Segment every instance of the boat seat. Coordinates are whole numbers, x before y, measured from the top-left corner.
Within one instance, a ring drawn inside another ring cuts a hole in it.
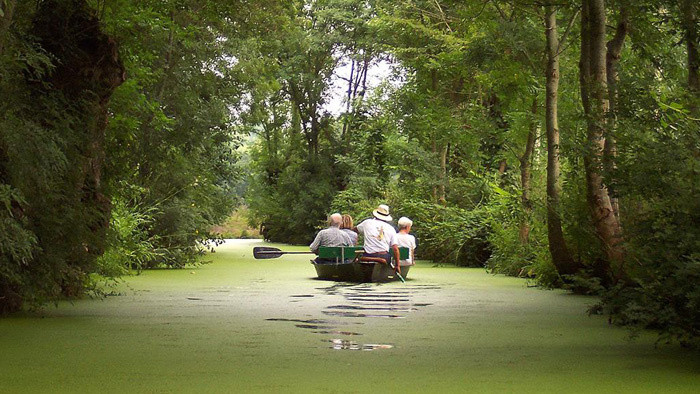
[[[386,259],[378,257],[372,257],[360,255],[359,257],[359,261],[364,262],[372,262],[376,263],[387,264],[387,263]],[[409,258],[409,249],[406,247],[399,247],[399,257],[402,261]]]
[[[376,263],[387,264],[387,263],[386,259],[385,259],[378,257],[359,256],[359,261],[364,262],[372,262]]]
[[[357,254],[359,256],[359,261],[387,264],[385,259],[374,257],[363,257],[362,254],[364,251],[362,246],[350,246],[330,247],[320,246],[318,257],[322,259],[330,260],[334,260],[339,263],[349,260],[354,260]],[[409,249],[405,247],[399,247],[399,254],[401,260],[409,258]]]
[[[332,260],[336,260],[337,263],[340,263],[346,260],[354,260],[357,253],[363,253],[363,247],[359,246],[352,246],[330,247],[320,246],[319,251],[318,257],[323,259]]]

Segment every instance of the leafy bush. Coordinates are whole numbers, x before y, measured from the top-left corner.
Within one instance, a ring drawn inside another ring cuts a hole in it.
[[[150,263],[162,257],[162,252],[158,251],[155,245],[158,236],[149,236],[147,228],[155,220],[152,216],[153,209],[142,212],[132,208],[122,201],[118,201],[113,204],[111,223],[107,236],[107,241],[109,246],[97,262],[99,274],[108,279],[113,279],[134,271],[139,272],[150,265]]]
[[[462,266],[483,267],[491,254],[491,248],[487,238],[490,231],[487,218],[488,212],[484,209],[467,210],[454,207],[447,207],[437,204],[421,201],[400,201],[395,203],[394,213],[409,217],[415,222],[413,230],[420,245],[419,254],[421,258],[430,259],[438,263],[452,263]]]
[[[26,208],[26,204],[19,192],[8,185],[0,184],[0,297],[4,298],[4,302],[0,302],[0,315],[19,308],[22,302],[23,294],[23,287],[29,279],[25,267],[31,262],[37,246],[37,238],[27,227],[27,221],[21,211]]]
[[[251,220],[253,225],[262,225],[264,239],[276,242],[285,242],[295,244],[309,244],[313,239],[315,232],[325,223],[331,204],[336,189],[334,185],[330,166],[313,161],[291,164],[282,171],[275,186],[266,185],[264,181],[253,182],[248,192],[246,200],[251,210]]]
[[[660,331],[660,341],[679,341],[683,346],[698,347],[700,330],[700,225],[700,194],[698,170],[700,166],[698,123],[678,102],[667,105],[661,102],[649,106],[660,111],[638,111],[639,119],[627,120],[627,132],[620,135],[621,152],[619,166],[614,175],[616,189],[625,197],[621,215],[625,218],[627,280],[623,281],[603,292],[603,299],[592,311],[607,313],[613,322],[638,328],[654,328]]]

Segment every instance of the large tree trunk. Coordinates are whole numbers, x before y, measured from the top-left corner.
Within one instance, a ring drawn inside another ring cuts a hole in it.
[[[685,40],[687,49],[688,67],[688,85],[690,89],[696,96],[700,95],[700,57],[698,47],[700,39],[697,28],[698,24],[698,14],[700,6],[698,6],[697,0],[681,0],[681,11],[683,20],[683,24],[685,32]]]
[[[607,133],[605,137],[604,158],[604,167],[606,176],[610,177],[614,172],[617,153],[616,139],[618,91],[619,73],[617,69],[621,54],[629,27],[629,18],[627,8],[623,5],[620,10],[618,23],[614,37],[607,43],[606,66],[608,90],[609,110]],[[619,206],[618,199],[615,195],[614,190],[611,189],[611,206],[616,217],[619,221]]]
[[[43,82],[35,85],[34,94],[38,96],[60,96],[66,112],[73,114],[70,132],[75,134],[67,137],[75,145],[68,148],[72,153],[67,157],[73,161],[67,165],[70,172],[67,176],[73,183],[75,200],[70,203],[87,214],[74,225],[87,226],[91,238],[78,241],[79,245],[72,245],[74,252],[72,256],[78,264],[88,263],[103,252],[104,235],[109,223],[110,201],[104,194],[102,184],[102,173],[105,157],[104,142],[108,116],[107,108],[110,95],[125,80],[125,71],[118,55],[116,43],[102,31],[101,24],[85,0],[46,0],[41,2],[34,18],[33,33],[44,50],[55,59],[55,67],[45,77]],[[64,288],[66,294],[83,291],[79,289]],[[42,110],[45,100],[37,99],[38,110]],[[47,120],[54,108],[46,109]],[[55,132],[67,132],[62,127]],[[53,127],[49,120],[46,127]]]
[[[615,216],[607,188],[603,182],[603,159],[609,102],[608,98],[606,60],[607,54],[605,30],[606,17],[604,0],[583,0],[585,15],[582,19],[582,46],[581,59],[582,99],[587,110],[587,141],[588,145],[584,159],[586,176],[588,204],[597,235],[601,241],[608,260],[614,268],[614,277],[619,279],[625,276],[625,270],[623,265],[624,253],[622,246],[621,228],[618,220]]]
[[[562,228],[560,214],[560,198],[561,190],[560,179],[558,109],[559,63],[559,43],[556,16],[556,11],[553,6],[549,5],[545,7],[545,21],[547,45],[546,96],[546,123],[547,145],[547,220],[549,247],[553,263],[561,275],[570,275],[576,273],[580,268],[572,258],[566,244]]]
[[[525,150],[523,154],[520,158],[521,182],[522,191],[521,200],[524,216],[520,225],[519,238],[522,244],[527,244],[529,241],[530,227],[530,220],[532,209],[532,202],[530,197],[531,189],[531,181],[532,177],[531,172],[532,158],[537,137],[537,121],[535,120],[538,110],[538,104],[537,95],[533,99],[531,111],[533,118],[530,123]]]

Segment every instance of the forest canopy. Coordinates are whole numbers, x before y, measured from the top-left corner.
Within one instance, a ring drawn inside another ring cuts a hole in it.
[[[192,0],[0,0],[0,202],[0,313],[101,289],[100,283],[141,269],[196,264],[215,236],[209,232],[240,204],[249,206],[251,226],[261,226],[268,241],[308,244],[329,213],[339,211],[363,220],[380,203],[390,204],[393,214],[412,217],[422,260],[487,268],[492,272],[528,278],[543,287],[562,287],[602,297],[591,312],[608,314],[613,322],[659,329],[663,339],[696,346],[700,321],[700,68],[697,0],[626,0],[530,1],[358,0],[230,1]]]

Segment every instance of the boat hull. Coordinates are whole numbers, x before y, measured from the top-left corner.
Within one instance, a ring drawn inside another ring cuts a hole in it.
[[[334,263],[326,264],[328,263],[319,264],[312,261],[317,273],[318,278],[324,280],[329,280],[355,282],[387,282],[399,279],[392,268],[386,264],[370,262],[358,262]],[[411,266],[401,266],[401,275],[406,278]]]

